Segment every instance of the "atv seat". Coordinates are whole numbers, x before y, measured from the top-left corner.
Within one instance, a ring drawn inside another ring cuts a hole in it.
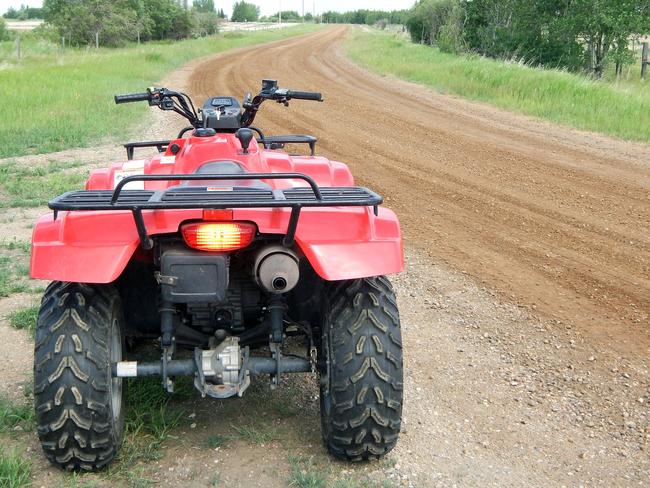
[[[266,149],[283,149],[285,144],[305,144],[309,145],[311,156],[315,156],[315,149],[317,138],[309,135],[281,135],[277,136],[266,136],[262,139],[258,139],[258,143],[262,143]]]
[[[180,186],[203,186],[222,187],[226,188],[231,187],[243,187],[267,190],[272,188],[268,185],[260,180],[240,179],[233,178],[232,180],[192,180],[183,182]],[[246,171],[239,162],[228,160],[205,163],[194,171],[195,174],[226,175],[238,175],[245,174]]]

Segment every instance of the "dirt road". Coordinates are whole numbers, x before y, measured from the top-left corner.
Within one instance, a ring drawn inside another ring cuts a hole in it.
[[[409,243],[502,291],[505,296],[557,318],[579,323],[593,331],[624,341],[632,327],[648,330],[650,303],[650,147],[619,143],[528,120],[497,110],[459,100],[362,71],[342,57],[340,43],[346,31],[345,27],[328,29],[303,39],[288,40],[269,49],[259,48],[219,58],[201,65],[190,79],[190,92],[200,98],[216,93],[240,93],[257,88],[262,77],[279,77],[282,86],[322,90],[327,101],[323,105],[296,102],[290,112],[279,106],[261,113],[258,123],[275,131],[311,131],[319,135],[321,152],[349,163],[360,181],[379,190],[400,216]],[[633,342],[647,352],[648,340],[640,343],[636,333]]]
[[[341,45],[347,28],[334,26],[303,37],[235,51],[191,63],[164,80],[164,85],[188,91],[195,99],[254,91],[262,78],[277,78],[283,87],[323,91],[327,103],[293,102],[291,108],[266,105],[256,122],[269,133],[315,133],[321,154],[349,163],[360,182],[380,192],[400,218],[406,235],[407,271],[394,279],[400,300],[406,359],[404,431],[388,462],[351,467],[339,463],[330,467],[342,476],[364,476],[410,486],[645,486],[650,478],[650,371],[647,360],[650,349],[650,148],[562,128],[447,96],[361,70],[345,58]],[[283,424],[292,447],[276,444],[270,450],[244,444],[215,452],[195,451],[199,437],[239,421],[236,413],[221,412],[218,424],[210,420],[211,403],[202,401],[194,435],[165,445],[166,455],[153,469],[161,486],[205,486],[213,466],[221,470],[222,482],[237,486],[282,486],[286,479],[288,452],[328,462],[319,440],[315,385],[307,381],[296,398],[311,398],[298,416]],[[169,135],[170,116],[158,113],[151,136]],[[50,485],[59,474],[44,467],[37,485]],[[255,400],[244,397],[244,407]]]

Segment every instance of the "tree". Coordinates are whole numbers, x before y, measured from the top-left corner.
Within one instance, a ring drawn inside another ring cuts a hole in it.
[[[226,19],[226,15],[222,7],[217,14],[220,19]]]
[[[612,59],[619,65],[629,57],[628,43],[631,36],[650,32],[650,2],[646,0],[610,0],[606,2],[599,0],[573,0],[572,15],[566,19],[567,29],[572,29],[577,37],[584,39],[586,45],[585,56],[587,60],[588,70],[597,78],[602,77],[608,60]]]
[[[19,9],[15,9],[14,7],[10,7],[4,15],[2,16],[7,19],[18,20],[38,19],[43,18],[43,13],[41,8],[29,7],[26,5],[21,5]]]
[[[231,22],[247,22],[254,21],[258,20],[260,11],[259,7],[256,5],[242,0],[234,3],[233,8],[233,12],[231,16]]]
[[[463,46],[463,25],[465,18],[465,11],[459,0],[423,0],[416,3],[406,21],[406,25],[413,41],[425,44],[435,45],[448,52],[459,52]]]
[[[216,13],[215,5],[213,0],[194,0],[192,9],[198,12],[211,13]]]
[[[67,42],[73,45],[93,44],[95,40],[95,33],[99,33],[100,43],[104,46],[118,46],[130,40],[135,40],[139,33],[141,39],[181,39],[189,36],[192,28],[192,19],[189,11],[187,11],[175,0],[44,0],[44,19],[58,31],[59,36],[65,36]]]
[[[134,36],[137,17],[136,11],[132,9],[127,0],[110,1],[104,0],[45,0],[43,8],[45,19],[57,29],[60,36],[64,36],[71,45],[91,44],[95,42],[95,33],[99,33],[102,45],[113,46],[121,45]]]

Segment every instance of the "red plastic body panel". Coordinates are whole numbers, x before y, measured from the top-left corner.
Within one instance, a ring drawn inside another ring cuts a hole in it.
[[[108,283],[117,279],[139,248],[139,240],[132,214],[127,211],[86,211],[82,212],[61,212],[55,221],[51,213],[40,218],[34,229],[32,243],[31,276],[38,279],[93,283]],[[367,207],[315,207],[302,210],[295,238],[297,246],[324,280],[352,279],[400,272],[403,268],[402,240],[398,221],[393,211],[380,207],[377,216]],[[319,157],[293,157],[283,152],[260,149],[253,140],[249,154],[242,154],[239,142],[232,134],[219,134],[215,137],[174,140],[183,147],[175,157],[170,153],[156,156],[150,160],[135,160],[94,171],[87,182],[86,189],[112,189],[122,176],[133,174],[158,174],[191,173],[207,162],[230,160],[239,162],[250,172],[296,172],[308,174],[321,186],[353,186],[355,181],[346,165]],[[233,209],[233,220],[256,222],[260,233],[285,234],[288,225],[290,210],[282,208],[261,208],[257,209]],[[192,210],[150,210],[142,212],[149,235],[177,233],[183,221],[202,219],[202,209]],[[267,180],[274,189],[306,185],[303,180]],[[178,183],[173,182],[146,182],[145,189],[163,189]]]

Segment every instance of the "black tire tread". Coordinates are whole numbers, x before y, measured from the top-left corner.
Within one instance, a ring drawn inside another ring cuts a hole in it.
[[[388,279],[384,277],[376,277],[357,280],[334,282],[329,286],[326,303],[323,344],[328,350],[330,364],[328,377],[321,381],[321,412],[323,436],[328,451],[336,457],[351,461],[359,461],[381,457],[390,451],[396,444],[401,424],[403,381],[402,348],[399,315],[393,289]]]
[[[115,422],[112,414],[109,384],[111,380],[109,347],[110,325],[116,305],[119,314],[119,295],[111,285],[89,285],[77,283],[53,282],[46,290],[42,300],[36,327],[34,370],[34,391],[38,434],[45,456],[54,464],[66,470],[83,470],[94,471],[102,468],[113,460],[121,442],[124,422]]]

